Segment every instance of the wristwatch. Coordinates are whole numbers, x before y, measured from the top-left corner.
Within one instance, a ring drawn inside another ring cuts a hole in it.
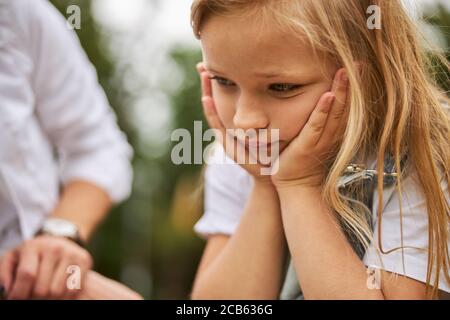
[[[41,235],[49,235],[57,237],[63,237],[73,241],[85,249],[86,246],[83,240],[81,239],[78,228],[75,224],[68,220],[59,218],[47,218],[41,227],[36,234],[36,236]]]

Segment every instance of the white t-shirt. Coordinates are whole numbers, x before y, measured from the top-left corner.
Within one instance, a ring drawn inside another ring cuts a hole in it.
[[[203,239],[214,234],[232,235],[238,226],[252,187],[252,177],[242,168],[228,157],[225,164],[209,164],[205,173],[205,213],[193,228]],[[428,224],[426,200],[413,174],[412,175],[403,180],[403,197],[402,201],[403,213],[403,247],[409,247],[428,248]],[[422,282],[426,282],[428,254],[425,250],[420,250],[407,248],[403,249],[404,261],[403,269],[402,250],[398,250],[388,254],[378,254],[376,249],[378,245],[378,235],[375,231],[374,241],[366,252],[363,261],[365,265],[404,275]],[[382,220],[382,247],[385,252],[397,247],[401,247],[399,199],[395,191],[384,199],[384,206]],[[443,272],[440,278],[439,289],[450,293],[450,284],[446,282]],[[373,201],[373,219],[376,231],[378,227],[377,211],[378,201]],[[441,185],[450,203],[447,183],[443,181]],[[224,157],[224,149],[220,147],[213,157]],[[369,164],[369,168],[376,168],[376,162]],[[374,200],[379,196],[375,191]]]

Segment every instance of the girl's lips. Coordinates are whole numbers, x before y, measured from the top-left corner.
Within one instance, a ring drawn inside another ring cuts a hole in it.
[[[277,141],[266,143],[268,142],[251,141],[245,142],[238,140],[239,143],[243,145],[247,148],[256,149],[254,148],[267,149],[272,147],[275,145],[279,144],[279,141]]]
[[[279,147],[277,148],[281,148],[282,142],[278,140],[276,141],[270,141],[270,139],[269,138],[267,142],[264,142],[256,140],[248,140],[244,141],[241,139],[237,137],[233,137],[235,141],[248,150],[262,149],[266,149],[269,150],[277,146]]]
[[[272,146],[274,144],[272,143],[268,143],[254,142],[250,142],[245,145],[251,148],[267,148]]]

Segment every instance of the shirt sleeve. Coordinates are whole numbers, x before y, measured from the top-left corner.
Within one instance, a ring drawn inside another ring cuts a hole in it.
[[[126,198],[131,191],[132,173],[130,162],[132,150],[125,136],[118,127],[115,115],[109,104],[104,92],[98,82],[96,71],[83,51],[75,33],[67,27],[65,19],[48,1],[38,0],[24,0],[24,10],[27,10],[28,20],[26,29],[33,63],[32,83],[35,94],[36,113],[43,129],[55,148],[59,159],[61,180],[64,184],[75,179],[87,180],[106,190],[113,202],[118,202]]]
[[[383,252],[387,252],[396,248],[402,247],[402,240],[404,249],[399,249],[388,253],[382,253],[379,244],[379,239],[377,231],[379,226],[379,220],[376,219],[375,224],[374,241],[369,247],[363,260],[366,265],[376,269],[380,269],[406,276],[424,283],[426,282],[428,259],[428,219],[426,199],[418,181],[416,175],[412,174],[404,180],[401,200],[396,191],[387,203],[382,213],[381,226],[381,243]],[[440,275],[439,289],[450,293],[450,284],[446,281],[444,271]],[[449,204],[449,187],[444,178],[441,182],[441,187],[444,193]],[[402,221],[400,214],[400,200],[402,205]],[[431,284],[435,280],[433,275]],[[450,239],[447,245],[450,246]],[[403,238],[400,236],[403,232]]]
[[[194,227],[195,232],[201,237],[205,239],[211,235],[218,234],[230,235],[234,233],[239,223],[252,187],[253,181],[250,175],[237,164],[226,156],[221,146],[216,146],[213,158],[210,162],[205,171],[205,197],[204,202],[205,212],[201,218]],[[222,159],[225,161],[218,161]]]

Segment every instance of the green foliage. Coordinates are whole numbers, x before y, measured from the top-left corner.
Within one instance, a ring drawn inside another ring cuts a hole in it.
[[[440,30],[445,42],[446,49],[447,55],[447,59],[450,63],[450,13],[441,3],[440,5],[432,10],[433,14],[430,13],[426,15],[425,19],[431,24],[435,26]],[[434,65],[435,75],[437,81],[443,89],[447,92],[450,98],[450,70],[444,68],[441,62],[435,60]]]

